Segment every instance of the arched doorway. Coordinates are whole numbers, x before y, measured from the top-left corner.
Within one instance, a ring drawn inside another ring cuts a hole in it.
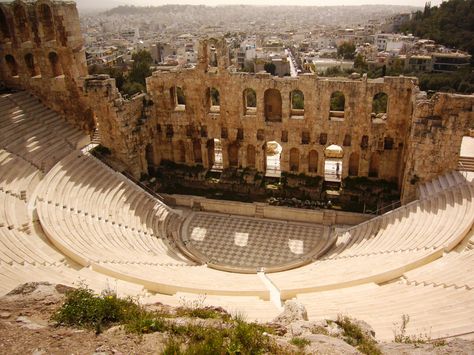
[[[227,153],[228,151],[228,156],[229,166],[232,167],[238,167],[239,163],[239,147],[238,143],[234,142],[230,144],[229,143]]]
[[[349,159],[349,176],[358,176],[359,172],[359,163],[360,157],[359,159],[359,154],[355,152],[352,152]]]
[[[186,159],[185,145],[183,141],[181,140],[177,142],[177,156],[176,158],[178,163],[185,163]]]
[[[194,162],[197,164],[202,164],[202,156],[201,141],[198,139],[197,139],[193,141],[193,146]]]
[[[266,171],[265,176],[270,177],[281,177],[281,168],[280,166],[282,149],[281,145],[275,141],[270,141],[265,144],[264,149],[265,155]]]
[[[343,157],[344,153],[342,147],[334,144],[329,146],[325,150],[325,162],[324,169],[325,169],[324,173],[325,181],[336,182],[341,182],[342,176],[343,161]]]
[[[253,168],[255,167],[256,157],[256,151],[254,146],[252,145],[248,145],[247,148],[247,167]]]
[[[208,156],[208,160],[209,166],[212,171],[221,171],[223,170],[223,166],[222,147],[220,139],[214,138],[215,139],[210,139],[207,144]]]
[[[318,169],[318,153],[316,150],[312,150],[309,152],[308,161],[308,169],[310,173],[317,173]]]
[[[145,150],[145,158],[147,163],[148,173],[149,175],[153,175],[155,166],[154,151],[154,149],[152,145],[151,144],[147,144]]]
[[[300,153],[298,149],[296,148],[291,148],[290,151],[290,162],[289,160],[290,166],[290,171],[296,173],[299,171]]]
[[[375,152],[371,154],[369,168],[369,177],[378,178],[379,176],[380,156],[381,155],[377,152]]]

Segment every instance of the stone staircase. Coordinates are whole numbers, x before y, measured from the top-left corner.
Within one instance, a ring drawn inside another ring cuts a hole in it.
[[[461,171],[465,171],[474,172],[474,157],[460,157],[458,163],[458,168],[457,170]]]

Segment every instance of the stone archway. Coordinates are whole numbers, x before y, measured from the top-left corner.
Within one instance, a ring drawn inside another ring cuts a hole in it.
[[[264,145],[265,167],[266,167],[265,172],[265,176],[272,177],[281,177],[281,162],[282,146],[278,142],[274,141],[270,141]]]
[[[342,178],[343,168],[343,159],[344,153],[343,148],[337,145],[333,144],[326,148],[324,152],[325,156],[324,175],[325,181],[336,182],[341,182]]]

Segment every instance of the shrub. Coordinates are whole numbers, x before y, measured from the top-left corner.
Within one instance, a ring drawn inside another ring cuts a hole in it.
[[[65,325],[89,328],[95,328],[98,333],[101,332],[102,327],[107,327],[114,323],[125,321],[130,315],[138,312],[139,306],[131,299],[120,299],[114,293],[106,292],[99,296],[94,295],[93,291],[85,287],[81,287],[67,293],[65,302],[57,312],[51,318],[60,325]]]
[[[372,355],[380,355],[382,354],[375,341],[369,335],[365,334],[363,330],[348,317],[344,316],[338,316],[336,323],[343,329],[344,333],[343,340],[349,344],[355,347],[360,351],[365,354]]]
[[[290,343],[296,346],[300,349],[302,350],[303,349],[312,342],[308,341],[310,340],[300,337],[293,337],[290,341]]]

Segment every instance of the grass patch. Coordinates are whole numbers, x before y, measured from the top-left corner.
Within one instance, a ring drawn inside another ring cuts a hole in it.
[[[197,300],[187,301],[185,299],[181,299],[181,306],[176,309],[176,315],[180,317],[188,317],[204,319],[221,319],[227,321],[231,318],[229,313],[224,310],[225,309],[206,306],[204,306],[205,296],[200,296]]]
[[[296,346],[301,350],[303,350],[305,347],[311,343],[309,340],[302,337],[293,337],[290,341],[291,344]]]
[[[372,355],[380,355],[382,354],[375,341],[368,335],[356,324],[347,316],[338,316],[336,323],[343,329],[344,333],[343,340],[347,342],[348,344],[357,348],[361,352],[365,354]]]
[[[248,323],[239,315],[231,317],[225,310],[203,307],[199,300],[180,308],[178,313],[191,319],[183,324],[178,324],[169,319],[173,316],[147,310],[135,300],[131,298],[120,298],[110,292],[105,292],[97,296],[93,291],[85,287],[80,288],[69,291],[63,304],[52,316],[52,320],[59,326],[63,325],[91,329],[99,333],[112,325],[122,325],[127,332],[138,334],[145,334],[155,332],[167,333],[169,336],[162,353],[168,355],[189,354],[239,354],[243,355],[258,354],[291,354],[287,350],[277,344],[269,334],[271,330],[264,326],[254,323]],[[199,319],[217,319],[220,321],[209,323]]]

